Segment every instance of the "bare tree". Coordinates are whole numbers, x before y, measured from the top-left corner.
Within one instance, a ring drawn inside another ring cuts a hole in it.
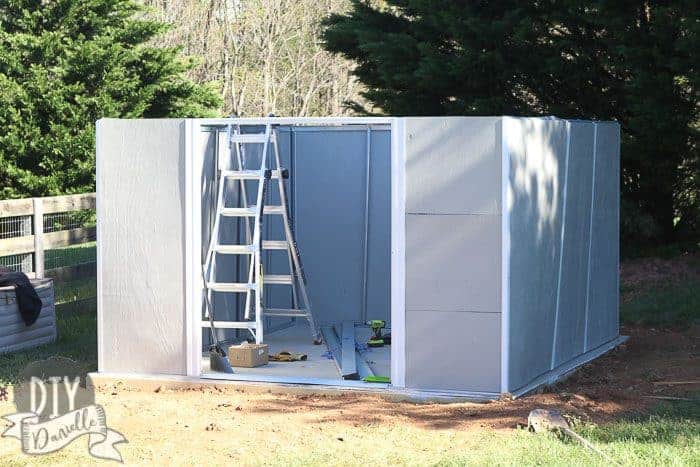
[[[255,116],[273,113],[286,116],[344,115],[350,112],[343,104],[348,100],[359,100],[360,85],[351,74],[353,63],[329,53],[322,48],[320,39],[321,21],[330,14],[344,11],[348,6],[348,0],[143,0],[151,9],[149,14],[173,25],[172,30],[161,39],[163,45],[180,46],[185,54],[195,60],[197,64],[190,76],[198,82],[218,82],[224,101],[224,113],[229,114]]]

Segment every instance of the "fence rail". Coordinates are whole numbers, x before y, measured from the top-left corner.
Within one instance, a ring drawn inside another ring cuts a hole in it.
[[[0,201],[0,259],[5,259],[4,264],[14,269],[21,270],[31,277],[53,277],[57,280],[66,280],[95,276],[94,257],[79,258],[69,265],[55,254],[51,255],[52,262],[47,266],[47,252],[95,241],[96,235],[94,220],[94,213],[96,200],[95,193],[84,194]]]

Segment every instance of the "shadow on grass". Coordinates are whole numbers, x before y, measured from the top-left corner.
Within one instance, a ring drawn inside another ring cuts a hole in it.
[[[95,371],[97,363],[96,311],[92,311],[67,317],[57,316],[58,336],[56,343],[44,345],[30,349],[9,354],[0,355],[0,384],[3,385],[16,383],[20,372],[31,362],[45,359],[51,356],[61,356],[73,359],[79,364],[84,371]]]
[[[621,305],[620,310],[620,317],[622,322],[631,324],[654,325],[671,325],[696,324],[700,323],[700,280],[690,280],[677,284],[656,286],[645,290],[628,302]]]

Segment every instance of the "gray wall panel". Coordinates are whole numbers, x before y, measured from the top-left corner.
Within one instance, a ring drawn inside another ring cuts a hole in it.
[[[389,130],[379,131],[374,130],[371,137],[369,211],[367,296],[367,313],[363,319],[382,319],[390,322],[391,247],[391,201],[390,197],[391,175],[391,140]]]
[[[413,388],[488,391],[498,391],[500,382],[501,220],[500,215],[501,173],[500,118],[451,117],[447,118],[406,118],[406,385]]]
[[[556,294],[559,269],[566,147],[566,121],[547,119],[510,119],[504,125],[510,153],[510,189],[512,193],[512,203],[510,211],[510,313],[509,373],[510,389],[516,389],[526,384],[535,377],[550,370],[556,305]]]
[[[99,371],[180,374],[185,374],[185,279],[184,275],[185,221],[185,143],[184,120],[121,120],[103,119],[98,122],[97,154],[98,176],[98,243],[100,250],[98,267],[101,274],[101,289],[98,293],[102,335],[101,345],[103,364]]]
[[[303,130],[295,132],[295,222],[299,249],[308,279],[310,297],[318,323],[361,319],[362,302],[363,250],[366,146],[366,131]]]
[[[338,322],[344,320],[382,319],[390,322],[389,295],[390,291],[390,132],[386,129],[372,129],[370,133],[368,221],[367,246],[367,280],[363,281],[365,242],[364,238],[368,126],[360,126],[353,128],[322,127],[293,129],[290,151],[292,163],[293,221],[297,228],[297,239],[308,279],[310,299],[320,322]],[[363,316],[364,304],[363,282],[367,286],[366,301],[367,315]]]
[[[561,276],[558,325],[555,358],[555,367],[577,356],[582,353],[585,330],[585,313],[588,259],[593,153],[593,124],[589,122],[574,122],[570,125],[571,130],[568,169],[566,204],[566,219]]]
[[[406,214],[406,310],[500,312],[500,284],[501,272],[500,240],[501,226],[499,216],[476,215],[424,215]]]
[[[406,213],[461,214],[500,214],[501,156],[500,117],[426,117],[406,119],[407,142],[406,147]]]
[[[410,388],[441,390],[453,390],[498,392],[500,388],[500,313],[438,312],[423,310],[406,310],[406,385]]]
[[[615,123],[597,123],[596,163],[595,168],[595,195],[593,203],[593,221],[591,249],[590,282],[588,301],[588,320],[587,351],[615,338],[618,334],[619,315],[618,311],[619,222],[619,126]]]

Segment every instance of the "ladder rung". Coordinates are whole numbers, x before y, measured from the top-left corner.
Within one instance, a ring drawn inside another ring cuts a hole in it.
[[[256,144],[265,143],[268,139],[268,135],[271,141],[273,136],[262,133],[239,134],[231,134],[231,143],[252,144]]]
[[[253,245],[230,245],[218,244],[213,246],[213,250],[218,253],[225,254],[253,254],[255,250]]]
[[[289,246],[287,241],[281,240],[262,240],[262,248],[266,250],[287,250]]]
[[[308,318],[308,315],[305,310],[301,309],[284,309],[270,308],[266,308],[263,313],[265,316],[280,317],[295,317]]]
[[[267,214],[277,214],[282,215],[285,211],[284,206],[278,205],[265,205],[264,208],[264,213]]]
[[[261,179],[264,175],[262,171],[258,170],[227,170],[221,172],[221,175],[226,178],[232,179],[245,180],[257,180]],[[271,179],[278,179],[280,176],[280,170],[271,170]]]
[[[231,329],[254,329],[257,327],[255,321],[245,322],[246,321],[240,322],[218,321],[214,321],[214,327],[220,329],[224,328]],[[210,328],[210,322],[204,319],[201,323],[202,327]]]
[[[254,217],[256,214],[256,206],[251,206],[246,208],[222,208],[220,212],[221,216],[234,217]]]
[[[231,217],[253,217],[256,215],[257,207],[253,205],[246,208],[222,208],[220,212],[221,215]],[[264,208],[264,214],[284,214],[284,207],[272,205],[268,206],[266,205]]]
[[[293,277],[290,275],[263,275],[263,283],[267,285],[267,284],[282,285],[293,285]]]
[[[206,287],[210,290],[220,292],[244,293],[250,290],[256,290],[257,287],[255,283],[225,283],[209,282]]]

